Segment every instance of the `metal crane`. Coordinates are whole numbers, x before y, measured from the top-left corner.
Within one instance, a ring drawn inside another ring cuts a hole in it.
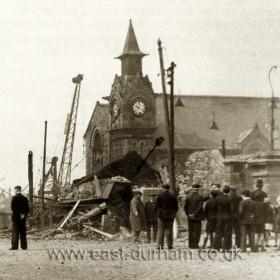
[[[78,109],[80,93],[81,83],[83,79],[83,75],[79,74],[78,76],[72,79],[72,83],[76,84],[70,114],[68,114],[67,119],[65,133],[66,134],[63,152],[58,178],[58,192],[59,194],[61,189],[69,188],[72,185],[70,184],[71,178],[71,172],[72,158],[74,143],[75,134],[77,118]]]

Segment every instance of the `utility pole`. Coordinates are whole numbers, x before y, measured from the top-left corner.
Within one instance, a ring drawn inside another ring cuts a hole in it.
[[[57,181],[57,163],[58,159],[57,157],[53,157],[52,159],[53,171],[53,188],[55,201],[57,201],[58,197],[60,194],[60,188]]]
[[[41,226],[44,227],[44,196],[45,178],[46,160],[46,150],[47,132],[47,121],[45,121],[45,127],[44,140],[44,144],[43,161],[43,169],[42,178],[41,195]]]
[[[29,189],[29,195],[30,209],[30,213],[32,216],[33,210],[33,178],[33,152],[31,151],[29,151],[28,158],[28,173]]]
[[[224,159],[226,156],[226,144],[224,138],[222,141],[222,155]]]
[[[271,89],[272,93],[271,104],[271,117],[270,124],[271,128],[270,143],[270,150],[273,151],[274,149],[274,138],[275,120],[274,114],[275,106],[275,101],[274,92],[271,81],[271,76],[270,78],[271,72],[272,70],[276,70],[277,68],[277,66],[272,66],[269,71],[269,72],[268,76]]]
[[[168,106],[168,100],[166,91],[165,74],[164,63],[162,50],[161,41],[159,38],[158,43],[158,47],[160,63],[161,76],[162,84],[163,97],[165,121],[167,138],[168,149],[169,159],[169,171],[171,192],[175,194],[176,194],[175,186],[174,171],[174,166],[172,170],[172,168],[174,161],[174,156],[172,156],[172,143],[170,129],[169,111]]]
[[[171,150],[170,152],[171,156],[170,175],[170,181],[173,186],[174,193],[176,192],[175,185],[175,176],[174,157],[174,110],[174,70],[176,66],[177,65],[173,62],[172,62],[170,67],[167,70],[167,77],[170,79],[168,83],[170,86],[170,129],[169,127],[170,133],[170,146]]]

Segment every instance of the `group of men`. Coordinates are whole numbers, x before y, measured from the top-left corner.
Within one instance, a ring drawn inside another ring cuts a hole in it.
[[[210,196],[201,196],[200,191],[201,187],[198,183],[193,185],[191,194],[186,197],[184,208],[188,222],[189,248],[194,249],[205,248],[210,238],[210,248],[220,251],[220,250],[227,251],[233,247],[232,237],[234,232],[235,238],[235,246],[242,249],[242,251],[246,251],[248,236],[251,252],[264,251],[265,223],[265,215],[266,209],[264,205],[264,200],[267,199],[267,194],[262,190],[263,186],[263,181],[257,178],[256,185],[256,190],[251,192],[245,189],[239,196],[235,187],[224,186],[222,190],[220,184],[212,184]],[[136,190],[135,195],[131,202],[130,215],[131,226],[134,233],[134,243],[138,243],[141,230],[147,230],[147,242],[151,243],[151,229],[153,229],[153,240],[157,241],[158,249],[164,248],[164,236],[166,233],[167,245],[168,249],[173,248],[173,240],[172,231],[174,219],[178,208],[177,197],[169,192],[169,185],[163,185],[164,190],[156,199],[155,195],[151,195],[150,202],[143,204],[141,200],[142,191]],[[199,247],[202,229],[202,221],[206,219],[206,235],[204,238],[202,247]],[[267,216],[271,216],[270,211]]]
[[[131,202],[130,207],[130,217],[131,227],[134,234],[133,243],[141,242],[139,240],[140,232],[143,230],[147,230],[147,242],[150,243],[151,241],[151,230],[153,230],[153,241],[156,242],[157,240],[158,249],[163,249],[164,245],[164,237],[166,233],[167,246],[169,250],[173,248],[173,225],[176,214],[178,210],[178,202],[176,196],[170,192],[169,193],[170,186],[166,184],[162,186],[163,190],[156,198],[155,194],[150,194],[150,200],[147,204],[143,204],[141,199],[142,193],[140,190],[134,190],[134,197]]]
[[[246,252],[247,236],[249,239],[249,246],[252,252],[258,251],[258,246],[264,251],[265,220],[264,216],[265,212],[264,201],[268,195],[262,190],[263,184],[262,180],[258,179],[256,183],[256,190],[252,192],[248,190],[244,190],[240,197],[234,187],[225,186],[221,192],[219,184],[213,184],[211,188],[210,196],[203,196],[199,193],[201,185],[197,184],[192,185],[192,193],[186,198],[184,208],[188,221],[189,245],[189,249],[198,249],[201,235],[202,221],[206,218],[206,237],[204,238],[202,248],[205,248],[209,238],[210,240],[210,248],[226,251],[232,249],[232,234],[235,233],[235,246]],[[178,204],[177,197],[169,191],[170,186],[166,184],[162,186],[163,190],[158,196],[151,194],[149,202],[144,204],[141,199],[142,193],[139,189],[134,191],[134,197],[131,201],[130,208],[130,218],[131,228],[134,234],[133,243],[139,242],[140,232],[147,229],[147,242],[150,243],[152,238],[151,232],[153,231],[153,242],[157,241],[158,249],[164,249],[164,236],[166,235],[168,249],[173,249],[173,225],[178,209]],[[11,205],[13,226],[12,231],[12,245],[11,250],[17,250],[19,245],[20,238],[22,250],[27,250],[26,229],[26,219],[29,212],[29,208],[28,199],[21,194],[21,187],[16,185],[15,190],[16,195],[12,199]],[[280,232],[280,205],[277,209],[275,233]],[[272,216],[271,212],[268,212],[268,217]],[[257,238],[255,243],[255,233]]]
[[[204,197],[199,194],[200,185],[196,184],[192,186],[193,190],[191,194],[186,198],[184,209],[188,219],[189,243],[189,248],[194,249],[199,248],[199,243],[201,235],[201,227],[204,217],[207,221],[206,228],[206,237],[204,238],[202,248],[205,248],[208,240],[210,237],[210,248],[217,250],[229,251],[232,247],[232,234],[235,233],[235,246],[242,249],[242,251],[246,251],[247,237],[249,237],[249,246],[252,252],[257,252],[259,247],[264,252],[263,240],[265,231],[264,210],[263,202],[267,195],[262,189],[263,183],[262,179],[257,179],[256,186],[256,190],[252,192],[245,190],[242,192],[241,196],[237,194],[237,190],[233,187],[225,186],[221,192],[219,184],[212,185],[212,189],[209,197]],[[258,236],[255,243],[255,233]]]

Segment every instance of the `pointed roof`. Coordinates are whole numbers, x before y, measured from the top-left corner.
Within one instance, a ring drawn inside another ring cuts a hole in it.
[[[137,40],[135,34],[131,19],[130,18],[129,26],[128,30],[124,47],[122,54],[116,58],[119,58],[120,60],[123,56],[128,55],[135,55],[144,56],[147,54],[142,53],[139,48]]]

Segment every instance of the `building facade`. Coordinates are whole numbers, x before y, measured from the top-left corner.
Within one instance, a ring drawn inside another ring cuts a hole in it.
[[[163,103],[163,96],[154,92],[148,76],[143,76],[142,65],[142,59],[147,55],[140,50],[131,21],[130,21],[124,48],[121,55],[117,57],[121,62],[121,76],[115,75],[110,95],[104,98],[108,103],[97,102],[85,133],[84,137],[86,149],[86,174],[95,172],[104,166],[122,157],[130,151],[136,151],[144,158],[153,146],[156,138],[160,136],[166,137],[164,118]],[[268,125],[270,113],[268,98],[236,97],[229,96],[181,95],[175,97],[175,103],[180,103],[181,106],[175,107],[175,166],[176,170],[182,169],[190,154],[196,151],[222,148],[222,140],[225,140],[226,155],[243,154],[261,151],[267,151],[269,147],[269,129]],[[148,162],[155,168],[159,169],[167,166],[167,144],[165,143],[157,149]],[[280,144],[276,141],[276,146]]]

